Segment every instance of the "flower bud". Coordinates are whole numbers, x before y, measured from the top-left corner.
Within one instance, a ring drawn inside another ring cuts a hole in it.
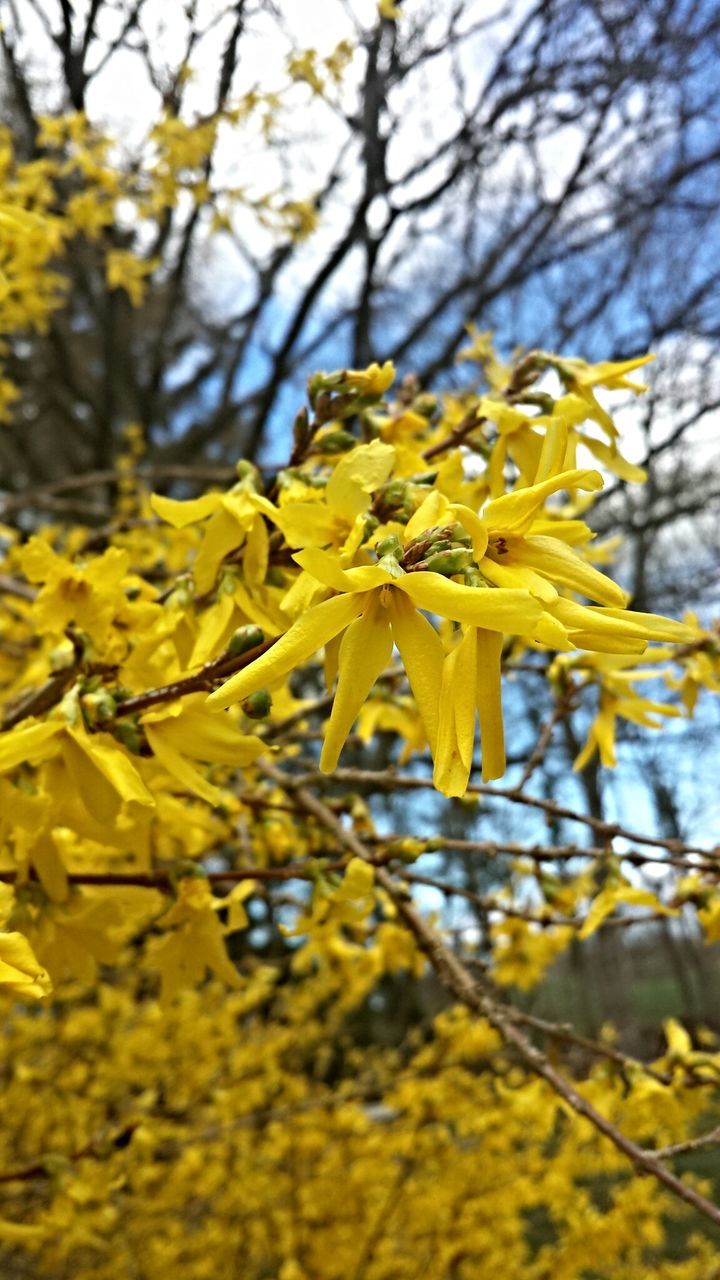
[[[112,725],[112,735],[133,754],[138,755],[142,754],[144,743],[144,739],[139,727],[128,720],[121,720]]]
[[[391,534],[382,539],[376,544],[375,549],[379,559],[387,555],[391,556],[399,562],[403,554],[403,547],[397,535]]]
[[[255,720],[260,720],[266,718],[270,712],[272,705],[272,699],[268,689],[260,689],[246,698],[241,704],[242,710],[248,718]]]
[[[259,493],[262,488],[262,482],[260,473],[257,467],[252,463],[244,459],[240,459],[236,464],[235,470],[241,485],[247,483]]]
[[[257,625],[249,624],[237,629],[230,638],[227,648],[227,652],[237,657],[262,644],[265,638],[263,631]]]
[[[446,576],[451,576],[461,573],[472,566],[472,553],[468,550],[461,548],[455,548],[434,553],[426,558],[426,570]]]
[[[454,544],[459,544],[466,547],[472,547],[472,537],[461,524],[455,523],[449,530],[448,535]]]
[[[339,428],[329,432],[317,440],[316,447],[318,452],[332,455],[347,452],[357,446],[358,440],[351,433]]]
[[[413,412],[428,420],[432,418],[436,412],[438,407],[438,401],[437,397],[430,393],[421,393],[412,401],[411,408]]]
[[[389,506],[401,505],[405,500],[407,496],[407,485],[405,481],[397,479],[392,481],[385,485],[382,494],[384,505]]]
[[[184,575],[178,579],[175,589],[166,597],[164,603],[165,607],[172,607],[184,609],[190,606],[193,598],[192,583],[189,575]]]
[[[107,690],[102,689],[90,692],[83,694],[80,700],[84,715],[89,725],[93,726],[106,723],[114,718],[117,708],[115,700]]]

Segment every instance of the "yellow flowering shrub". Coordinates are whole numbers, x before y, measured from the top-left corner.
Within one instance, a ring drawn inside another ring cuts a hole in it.
[[[596,365],[535,350],[504,367],[477,330],[463,356],[486,372],[480,390],[396,395],[392,362],[313,374],[282,465],[271,476],[240,459],[235,484],[194,494],[151,492],[136,468],[144,448],[139,427],[127,423],[112,522],[101,530],[33,518],[0,530],[0,991],[7,1002],[0,1250],[4,1274],[95,1280],[166,1275],[304,1278],[529,1276],[705,1280],[714,1247],[698,1226],[720,1220],[709,1181],[675,1169],[675,1157],[710,1142],[720,1054],[671,1020],[664,1055],[649,1062],[531,1014],[522,998],[561,954],[606,927],[693,912],[711,941],[718,935],[717,860],[712,850],[636,834],[532,792],[532,776],[556,722],[583,704],[593,716],[575,767],[614,764],[618,720],[650,728],[694,712],[700,691],[720,688],[717,633],[698,624],[637,612],[594,548],[590,514],[605,471],[638,484],[643,476],[623,456],[604,393],[643,388],[629,378],[649,357]],[[156,217],[183,194],[208,201],[203,169],[222,119],[189,126],[167,115],[150,137],[152,164],[118,185],[107,142],[76,116],[43,123],[44,160],[17,166],[3,138],[0,318],[8,331],[41,326],[63,297],[63,248],[74,235],[99,240],[118,199],[132,201],[138,217]],[[433,836],[416,829],[413,790],[471,804],[486,797],[586,824],[596,842],[563,847]],[[503,688],[524,663],[549,683],[558,711],[518,779],[508,772]],[[431,969],[445,991],[441,1013],[381,1048],[358,1029],[393,983],[428,984]],[[107,283],[139,306],[159,264],[115,247],[102,252]],[[428,891],[471,902],[484,926],[481,954],[428,906]],[[437,855],[455,848],[503,872],[485,895],[438,871]],[[288,69],[292,82],[319,96],[343,72],[347,50],[330,59],[298,54]],[[407,792],[405,830],[388,833],[378,800]],[[629,842],[668,871],[656,892],[638,879],[643,853],[626,858]],[[687,1241],[677,1261],[664,1254],[668,1224],[683,1222]],[[284,206],[260,211],[307,230],[311,211]],[[384,767],[363,769],[350,753],[382,743]]]

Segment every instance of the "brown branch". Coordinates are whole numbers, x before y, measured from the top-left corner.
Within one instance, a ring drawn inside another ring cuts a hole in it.
[[[68,873],[67,878],[69,884],[78,887],[141,887],[167,892],[175,887],[182,876],[173,874],[172,870],[161,870],[156,872],[98,873]],[[234,883],[250,880],[256,880],[264,882],[312,879],[316,868],[310,863],[297,862],[269,868],[247,866],[226,871],[205,873],[202,877],[212,884]],[[0,874],[0,883],[14,884],[23,881],[21,873],[16,870],[2,870]],[[345,858],[323,863],[323,871],[341,871],[347,863]]]
[[[625,1135],[566,1079],[516,1025],[513,1014],[488,991],[480,988],[463,964],[419,913],[411,901],[407,890],[400,885],[386,867],[380,866],[375,869],[376,882],[391,898],[400,917],[414,937],[443,985],[460,1002],[484,1018],[497,1030],[505,1044],[514,1050],[525,1067],[544,1080],[561,1100],[578,1116],[586,1120],[624,1155],[638,1172],[651,1175],[669,1191],[716,1225],[720,1226],[720,1208],[668,1170],[655,1154],[645,1151]],[[258,767],[266,776],[294,793],[299,803],[322,823],[352,855],[370,862],[366,846],[356,833],[344,827],[336,815],[298,780],[290,778],[273,765],[260,763]]]
[[[618,838],[626,839],[629,843],[664,849],[670,854],[693,854],[705,859],[716,869],[720,868],[720,859],[714,850],[707,850],[695,845],[688,845],[677,839],[643,835],[614,822],[577,812],[555,801],[487,784],[470,784],[467,789],[468,795],[479,795],[502,799],[539,809],[552,818],[560,818],[578,822],[590,828],[608,841]],[[366,770],[351,768],[339,768],[331,775],[324,775],[317,771],[309,771],[299,777],[301,783],[327,787],[338,783],[372,787],[380,790],[411,789],[434,789],[432,778],[420,778],[397,774],[391,770]]]
[[[7,574],[0,574],[0,592],[31,602],[35,600],[37,592],[28,584]]]
[[[230,656],[226,653],[206,664],[195,674],[131,697],[118,705],[116,713],[117,718],[139,713],[159,703],[168,702],[192,693],[212,690],[218,681],[222,680],[249,665],[275,644],[274,637],[240,655]]]
[[[624,1155],[638,1172],[652,1176],[669,1191],[716,1225],[720,1225],[720,1208],[667,1169],[656,1154],[644,1150],[624,1134],[586,1099],[571,1082],[555,1068],[544,1053],[536,1047],[517,1026],[513,1010],[508,1010],[487,991],[481,990],[462,963],[416,910],[406,894],[384,867],[376,870],[376,881],[392,899],[400,916],[429,960],[438,977],[449,992],[463,1004],[483,1017],[497,1030],[506,1045],[514,1050],[525,1067],[544,1080],[562,1101],[578,1116],[586,1120]]]
[[[656,1159],[668,1159],[709,1146],[720,1145],[720,1125],[712,1130],[695,1138],[653,1150],[648,1153]]]
[[[42,715],[58,704],[78,674],[79,667],[74,663],[49,676],[48,680],[36,690],[32,690],[4,712],[0,726],[1,731],[10,730],[22,721],[32,716]]]

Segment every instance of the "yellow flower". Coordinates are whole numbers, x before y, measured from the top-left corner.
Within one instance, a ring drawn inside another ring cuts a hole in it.
[[[488,530],[487,553],[477,562],[480,572],[498,586],[520,586],[530,591],[546,604],[553,604],[558,598],[558,587],[566,587],[606,605],[624,607],[628,597],[613,581],[588,564],[559,537],[533,534],[533,526],[544,509],[545,499],[561,490],[578,488],[595,491],[602,487],[602,478],[597,471],[576,469],[556,474],[541,482],[519,489],[488,502],[483,510],[482,519]],[[560,534],[563,523],[559,521],[555,527]]]
[[[33,536],[19,554],[20,564],[29,582],[44,584],[33,606],[33,616],[39,631],[62,634],[71,622],[86,633],[99,645],[104,644],[113,619],[128,603],[122,586],[129,569],[129,553],[113,547],[84,565],[75,565],[55,552],[41,536]]]
[[[41,998],[50,994],[52,990],[52,986],[49,975],[37,960],[28,941],[23,934],[16,932],[0,932],[0,987],[8,992],[21,997]]]
[[[210,493],[193,500],[180,501],[153,494],[151,498],[151,505],[156,514],[177,529],[206,521],[203,540],[193,565],[193,574],[197,590],[201,595],[212,588],[220,565],[228,553],[246,543],[245,566],[247,579],[258,583],[264,579],[267,563],[267,531],[261,515],[276,516],[276,510],[271,502],[255,491],[249,479],[244,479],[226,493]]]
[[[584,401],[588,416],[600,425],[614,438],[618,433],[608,413],[599,403],[594,394],[594,387],[602,386],[609,390],[629,390],[638,395],[647,389],[645,385],[631,381],[626,375],[655,359],[651,353],[643,356],[620,362],[603,362],[590,366],[583,359],[566,357],[560,358],[550,357],[548,363],[555,366],[570,391]]]
[[[360,445],[341,458],[331,476],[324,491],[325,503],[294,501],[269,515],[281,531],[292,548],[338,546],[351,555],[359,547],[365,527],[365,517],[371,502],[371,495],[389,478],[395,458],[395,449],[376,439],[367,445]]]
[[[473,757],[476,709],[479,717],[482,748],[482,776],[484,782],[500,777],[506,771],[501,693],[501,665],[503,638],[501,633],[482,628],[468,627],[458,645],[444,660],[441,686],[438,740],[435,753],[434,784],[446,796],[462,796],[466,791]]]
[[[577,935],[581,939],[585,939],[595,932],[607,917],[611,916],[618,905],[634,905],[650,908],[654,913],[667,916],[678,915],[677,909],[664,906],[652,892],[630,884],[624,879],[602,890],[593,901],[589,911]]]
[[[148,741],[157,760],[183,787],[214,805],[220,804],[228,797],[219,788],[207,780],[187,758],[238,767],[250,765],[268,747],[257,735],[240,735],[227,716],[212,713],[204,704],[204,696],[200,694],[187,697],[169,706],[163,706],[144,715],[142,721]]]
[[[155,802],[128,755],[108,733],[88,734],[80,725],[74,727],[64,719],[57,718],[43,722],[26,723],[0,736],[0,773],[10,772],[23,763],[35,765],[61,755],[73,793],[96,821],[102,824],[113,823],[124,806],[153,807]]]
[[[338,683],[332,713],[326,727],[320,766],[326,773],[334,770],[343,744],[371,688],[388,663],[394,645],[399,649],[433,755],[438,747],[439,705],[444,653],[439,635],[417,609],[498,633],[532,633],[542,614],[541,606],[527,591],[468,587],[433,571],[405,572],[397,560],[386,554],[380,563],[343,570],[331,553],[309,548],[293,557],[306,571],[339,594],[309,609],[266,653],[211,694],[207,702],[214,707],[228,706],[260,688],[273,684],[343,632],[338,654]],[[422,510],[408,523],[407,532],[411,537],[423,530]]]

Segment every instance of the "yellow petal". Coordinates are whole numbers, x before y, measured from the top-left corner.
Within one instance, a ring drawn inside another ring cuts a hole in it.
[[[663,915],[676,915],[677,911],[664,906],[651,891],[632,886],[626,883],[605,888],[594,900],[583,924],[577,935],[582,940],[593,934],[606,918],[612,914],[617,906],[622,904],[646,906]]]
[[[334,686],[338,673],[339,652],[343,632],[339,634],[326,643],[324,650],[323,670],[326,689],[329,693]]]
[[[33,535],[25,546],[20,550],[18,557],[23,573],[30,582],[41,582],[52,581],[73,573],[73,566],[54,552],[45,539],[37,535]]]
[[[176,779],[184,789],[188,790],[214,806],[222,804],[226,797],[222,790],[205,779],[197,768],[167,741],[163,732],[163,726],[146,725],[146,736],[154,755],[170,775]]]
[[[424,500],[408,522],[405,531],[405,543],[413,540],[428,529],[448,523],[448,516],[451,504],[445,496],[437,489],[433,489]]]
[[[488,529],[484,521],[474,512],[469,508],[461,504],[452,504],[450,511],[455,520],[461,524],[465,530],[472,538],[473,554],[475,560],[478,564],[485,555],[488,544]]]
[[[294,555],[293,559],[307,572],[332,589],[345,593],[364,591],[394,581],[390,574],[378,565],[367,565],[343,571],[336,555],[316,548],[308,548]]]
[[[655,356],[652,353],[620,362],[600,362],[594,365],[587,365],[582,361],[578,361],[579,368],[575,368],[576,362],[572,360],[567,362],[572,368],[575,379],[582,386],[590,386],[602,385],[609,389],[627,388],[636,389],[637,385],[627,381],[627,374],[641,367],[654,360]],[[646,389],[641,386],[640,390]]]
[[[565,456],[568,438],[568,424],[562,416],[558,415],[551,418],[546,430],[537,467],[534,483],[538,484],[561,471]]]
[[[559,621],[546,611],[542,615],[532,634],[534,640],[552,649],[564,650],[573,648],[575,642],[570,640],[567,630]]]
[[[212,589],[220,565],[228,553],[243,543],[244,531],[233,516],[221,507],[212,516],[206,527],[204,537],[193,566],[193,576],[197,590],[201,595]]]
[[[329,773],[336,767],[340,752],[374,682],[388,664],[392,651],[392,638],[388,619],[378,599],[369,602],[366,612],[348,627],[343,637],[339,653],[339,678],[331,715],[325,730],[320,766],[322,772]]]
[[[394,642],[398,649],[420,714],[431,751],[436,751],[440,693],[445,653],[439,636],[427,619],[417,612],[408,598],[402,593],[392,591],[390,601],[389,610]]]
[[[52,986],[49,976],[43,967],[39,964],[26,937],[18,932],[1,932],[0,937],[0,988],[24,997],[41,998],[50,994]]]
[[[609,606],[617,606],[622,609],[628,598],[626,593],[608,577],[585,562],[559,539],[543,537],[530,537],[514,540],[511,554],[515,560],[527,565],[554,581],[567,586],[580,594]]]
[[[477,629],[477,685],[476,694],[480,725],[482,756],[482,777],[485,782],[501,777],[505,771],[506,765],[502,708],[501,665],[503,638],[498,632]]]
[[[332,513],[320,503],[303,503],[297,502],[278,510],[273,517],[274,522],[282,532],[290,548],[323,547],[333,542],[337,530],[336,520]]]
[[[198,633],[189,663],[190,667],[200,666],[219,653],[235,608],[234,598],[226,593],[203,611],[198,622]]]
[[[243,561],[243,571],[248,584],[258,586],[264,583],[268,571],[269,553],[269,541],[267,527],[262,517],[258,515],[253,521],[247,536]]]
[[[233,597],[236,603],[247,619],[258,626],[269,636],[279,635],[287,624],[287,619],[269,596],[257,590],[250,592],[243,583],[238,582],[234,588]]]
[[[223,495],[210,493],[193,500],[181,501],[172,499],[155,494],[151,495],[150,502],[153,511],[162,519],[169,523],[175,528],[180,529],[203,520],[221,507]]]
[[[272,685],[293,669],[306,661],[359,615],[364,610],[367,600],[361,593],[335,597],[316,605],[298,619],[284,636],[280,637],[273,647],[246,668],[232,676],[218,689],[208,696],[207,705],[216,709],[229,706],[261,688]]]
[[[614,474],[620,478],[632,483],[644,483],[647,479],[647,472],[641,467],[631,463],[620,455],[615,446],[610,446],[603,442],[583,434],[582,442],[594,456]]]
[[[682,1058],[692,1052],[692,1041],[687,1031],[675,1018],[668,1018],[663,1020],[663,1029],[666,1037],[668,1053],[677,1058]]]
[[[59,747],[59,743],[52,741],[62,733],[64,727],[62,723],[57,721],[49,721],[14,729],[0,735],[0,773],[8,772],[23,763],[36,764],[54,754]]]
[[[586,631],[574,630],[571,634],[572,645],[576,648],[593,652],[604,653],[616,656],[621,655],[640,655],[644,653],[647,646],[647,641],[639,637],[622,634],[613,636],[591,630]]]
[[[559,596],[557,601],[549,607],[549,611],[566,627],[571,636],[574,631],[593,632],[600,636],[623,638],[643,638],[641,627],[632,624],[632,614],[628,611],[586,606]]]
[[[477,646],[475,629],[471,627],[465,633],[461,642],[445,659],[441,691],[438,733],[433,781],[436,788],[448,797],[462,796],[466,792],[472,761],[475,731],[477,663]]]
[[[267,749],[267,745],[257,735],[241,735],[227,715],[210,712],[203,703],[202,708],[183,711],[179,717],[163,721],[160,731],[164,742],[185,755],[208,762],[240,766],[248,765]]]
[[[428,572],[416,572],[405,576],[394,583],[394,588],[405,592],[418,607],[451,620],[508,633],[523,633],[532,629],[539,619],[542,611],[540,603],[527,592],[520,590],[469,587],[455,583],[439,574]]]
[[[58,849],[50,833],[46,831],[40,835],[33,845],[30,855],[30,860],[46,893],[51,900],[59,903],[64,901],[68,895],[68,882],[67,873]]]
[[[68,729],[63,746],[63,758],[81,799],[90,814],[101,823],[114,822],[123,803],[135,803],[145,807],[154,807],[155,802],[128,756],[108,735],[89,735],[79,730]]]
[[[351,523],[356,516],[367,510],[370,495],[386,481],[392,470],[395,459],[394,447],[379,440],[374,440],[368,444],[359,446],[344,456],[338,463],[326,487],[326,503],[331,512],[342,517]]]
[[[696,636],[694,629],[686,623],[652,614],[637,612],[631,609],[621,610],[610,608],[599,610],[592,606],[588,610],[593,615],[618,619],[636,629],[638,633],[654,640],[661,640],[673,643],[690,643]]]
[[[560,490],[578,488],[595,491],[603,487],[602,477],[596,470],[576,469],[560,473],[541,482],[502,496],[488,503],[481,514],[490,530],[501,532],[521,532],[525,526],[529,526],[535,513],[544,505],[546,498]]]
[[[511,546],[509,555],[501,560],[496,560],[488,556],[484,557],[479,565],[480,570],[484,577],[499,587],[515,588],[528,591],[542,602],[550,603],[557,599],[558,591],[547,579],[528,566],[513,562]]]

